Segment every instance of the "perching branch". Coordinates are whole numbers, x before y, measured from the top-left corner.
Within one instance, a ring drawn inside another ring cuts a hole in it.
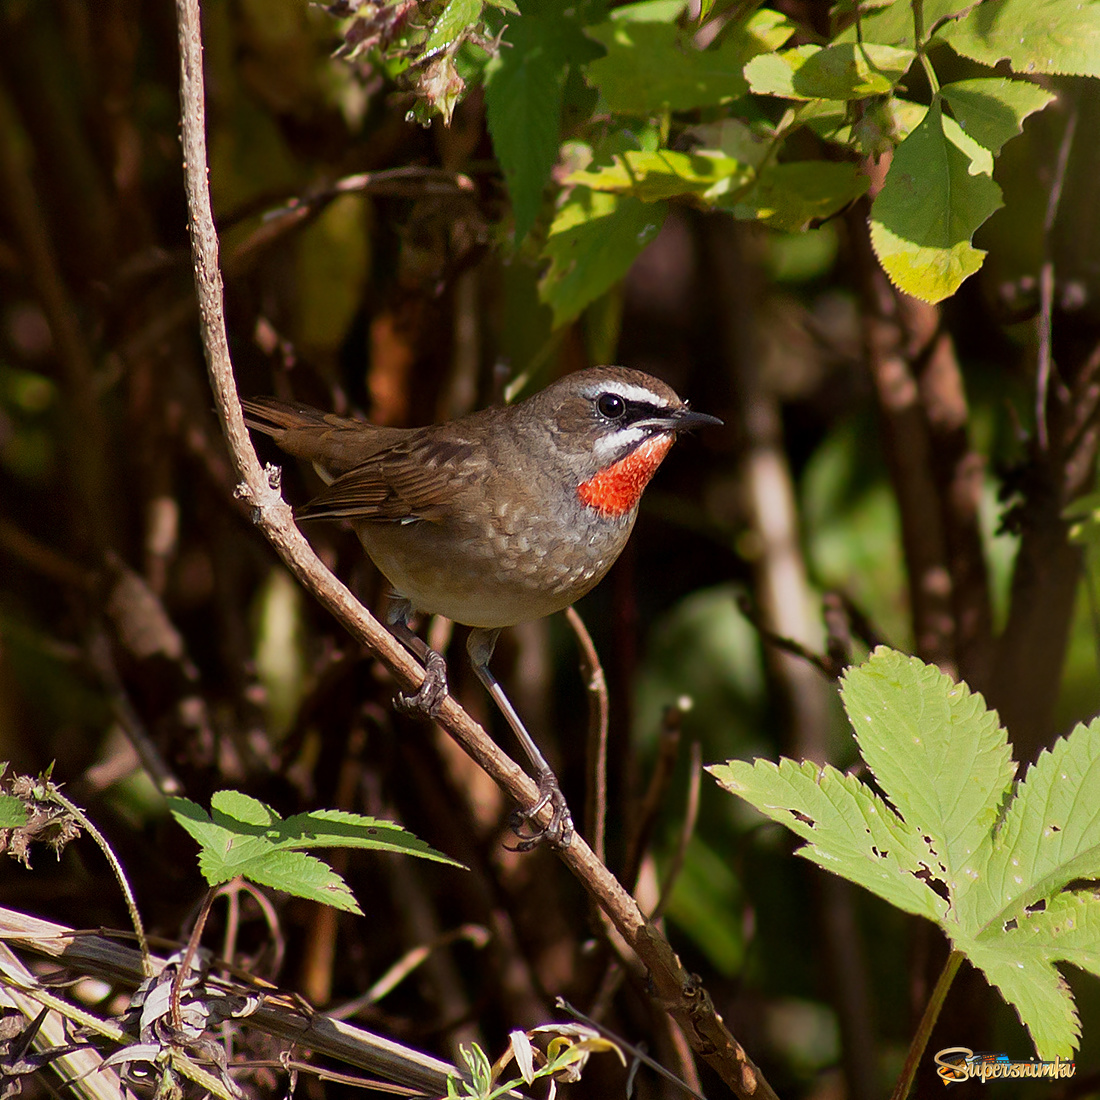
[[[291,509],[280,497],[277,477],[262,468],[247,433],[233,375],[225,325],[222,281],[218,263],[218,240],[212,216],[208,180],[199,0],[176,0],[181,59],[181,101],[185,178],[201,331],[210,380],[220,420],[240,481],[237,492],[252,508],[255,521],[290,570],[360,643],[391,670],[401,688],[415,692],[424,677],[423,670],[386,630],[327,569],[294,524]],[[684,968],[663,935],[647,921],[633,899],[579,836],[559,856],[593,897],[648,968],[656,997],[677,1022],[694,1049],[708,1062],[739,1097],[777,1100],[774,1091],[719,1017],[705,989]],[[529,805],[537,799],[536,786],[449,695],[442,704],[437,721],[517,803]],[[538,825],[550,820],[549,806],[538,816]]]

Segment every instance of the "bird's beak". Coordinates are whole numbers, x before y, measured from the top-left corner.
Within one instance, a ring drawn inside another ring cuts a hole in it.
[[[724,423],[720,418],[685,407],[676,411],[670,418],[673,422],[673,428],[677,431],[691,429],[708,425],[723,427]]]

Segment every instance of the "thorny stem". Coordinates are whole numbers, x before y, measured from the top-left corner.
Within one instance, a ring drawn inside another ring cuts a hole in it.
[[[913,1084],[920,1061],[923,1056],[933,1029],[938,1019],[949,989],[959,969],[964,957],[962,952],[953,949],[946,962],[926,1007],[910,1045],[903,1068],[890,1100],[905,1100]]]

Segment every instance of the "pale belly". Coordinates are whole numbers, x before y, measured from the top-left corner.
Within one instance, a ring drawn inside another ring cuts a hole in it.
[[[399,595],[407,598],[416,609],[474,627],[499,628],[541,618],[570,606],[600,582],[623,548],[634,522],[633,514],[616,523],[596,526],[581,534],[536,526],[522,531],[496,532],[491,538],[463,539],[431,523],[357,525],[357,532],[365,550]]]

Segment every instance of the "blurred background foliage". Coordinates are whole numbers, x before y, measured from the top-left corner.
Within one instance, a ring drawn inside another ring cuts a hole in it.
[[[273,393],[389,424],[419,424],[537,388],[563,372],[610,359],[657,374],[728,426],[681,442],[648,492],[633,542],[607,581],[579,607],[601,653],[612,691],[608,865],[637,872],[638,896],[651,908],[680,847],[694,741],[705,762],[780,752],[851,765],[855,752],[829,679],[770,640],[774,632],[820,655],[830,640],[857,660],[877,638],[967,676],[1008,718],[1022,760],[1100,709],[1095,579],[1059,516],[1091,484],[1100,350],[1094,195],[1097,93],[1082,80],[1049,80],[1061,100],[1033,119],[996,168],[1008,205],[979,232],[989,263],[940,309],[916,306],[874,278],[863,206],[795,235],[677,203],[624,281],[559,329],[537,292],[551,203],[524,212],[533,234],[519,245],[477,78],[491,53],[466,44],[454,61],[469,86],[447,125],[425,125],[398,64],[347,49],[347,24],[303,0],[208,0],[205,21],[211,185],[221,235],[231,341],[242,395]],[[682,1072],[683,1051],[641,988],[609,979],[609,957],[572,881],[547,851],[517,858],[503,849],[509,805],[435,729],[393,713],[388,677],[299,592],[235,500],[233,474],[212,409],[197,332],[178,138],[177,59],[172,8],[133,0],[3,0],[0,20],[0,758],[33,775],[48,765],[116,845],[152,931],[179,938],[202,891],[191,842],[169,819],[156,787],[173,776],[196,802],[225,786],[245,790],[286,814],[323,805],[388,815],[473,870],[409,866],[366,852],[337,858],[368,919],[283,900],[278,911],[288,950],[277,970],[260,915],[245,908],[240,962],[327,1009],[360,993],[405,951],[469,922],[490,930],[488,946],[448,946],[362,1018],[376,1030],[447,1056],[474,1038],[496,1056],[509,1029],[544,1023],[560,993]],[[945,948],[930,931],[792,858],[792,841],[702,780],[698,820],[664,913],[671,938],[782,1097],[878,1097],[895,1074]],[[494,662],[578,809],[585,804],[587,706],[572,632],[557,620],[506,633]],[[60,859],[0,867],[0,903],[85,927],[126,925],[123,905],[96,852],[73,844]],[[918,573],[912,540],[939,524],[954,482],[934,474],[947,441],[976,489],[978,544]],[[1029,1054],[1024,1032],[980,982],[960,986],[934,1043]],[[1048,451],[1036,445],[1037,288],[1044,260],[1057,272]],[[347,530],[316,525],[309,538],[370,606],[383,609],[386,592]],[[1100,1002],[1094,983],[1074,981],[1086,1036],[1078,1078],[1060,1097],[1095,1091]],[[1051,169],[1070,112],[1080,115],[1057,224],[1042,234]],[[966,595],[990,603],[989,658],[967,665]],[[564,133],[598,107],[575,66],[564,89]],[[619,1095],[622,1069],[594,1061],[571,1096]],[[638,851],[640,799],[661,759],[668,772],[644,850]],[[474,714],[496,726],[486,700],[456,659],[453,688]],[[940,432],[934,391],[945,372],[965,418]],[[285,495],[299,503],[317,486],[311,471],[285,465]],[[793,1],[773,5],[811,29],[821,6]],[[903,493],[913,475],[935,488],[923,505]],[[636,1095],[673,1095],[643,1070]],[[274,1079],[258,1076],[246,1087],[275,1096]]]

